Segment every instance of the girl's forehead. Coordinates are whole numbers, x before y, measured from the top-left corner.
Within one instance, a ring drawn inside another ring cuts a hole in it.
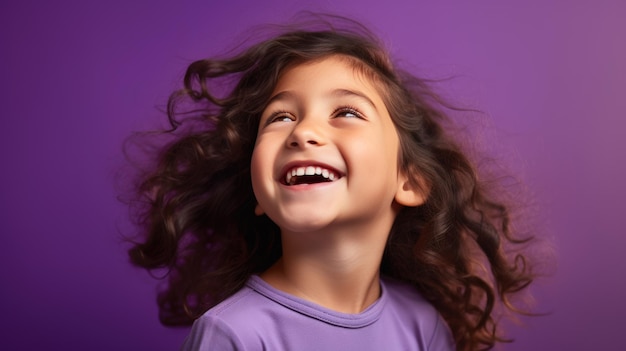
[[[374,90],[378,95],[383,96],[384,90],[379,78],[375,71],[362,61],[354,57],[343,55],[330,55],[310,60],[295,62],[285,67],[280,73],[272,94],[273,95],[291,83],[300,83],[311,84],[319,81],[323,81],[329,84],[336,82],[348,83]]]

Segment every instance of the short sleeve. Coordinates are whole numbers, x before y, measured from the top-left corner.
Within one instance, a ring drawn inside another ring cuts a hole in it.
[[[428,348],[429,351],[452,351],[456,350],[455,343],[450,330],[448,326],[445,322],[442,317],[438,315],[437,321],[435,326],[431,340],[429,343]]]
[[[229,326],[218,318],[208,315],[204,315],[195,321],[193,325],[190,333],[185,340],[180,351],[207,351],[211,350],[230,351],[245,351],[246,349]]]

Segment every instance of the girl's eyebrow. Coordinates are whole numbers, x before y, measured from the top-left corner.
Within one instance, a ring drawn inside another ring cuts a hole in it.
[[[359,91],[352,90],[348,89],[339,88],[330,92],[328,95],[332,97],[340,97],[349,96],[358,98],[362,100],[376,110],[378,110],[374,103],[366,94]],[[267,105],[269,105],[276,101],[287,100],[299,100],[297,94],[292,91],[281,91],[271,97],[268,101]]]
[[[378,110],[376,106],[372,100],[364,93],[357,91],[346,89],[336,89],[332,91],[330,95],[333,96],[339,97],[348,96],[356,97],[362,100],[371,106],[373,109]]]

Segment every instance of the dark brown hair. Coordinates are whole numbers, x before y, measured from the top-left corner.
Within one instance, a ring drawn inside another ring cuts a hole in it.
[[[528,286],[534,278],[525,256],[507,250],[525,242],[514,238],[510,224],[509,206],[494,196],[499,190],[494,183],[485,184],[459,144],[451,138],[447,128],[451,123],[445,112],[450,110],[423,80],[396,68],[378,40],[362,26],[342,19],[349,29],[328,25],[311,29],[289,29],[256,44],[229,58],[199,60],[189,66],[184,78],[184,88],[170,96],[167,112],[171,128],[165,132],[172,140],[159,148],[152,169],[142,176],[137,187],[139,220],[142,236],[129,251],[133,264],[149,269],[166,269],[168,282],[158,299],[162,324],[171,325],[189,324],[208,309],[242,288],[251,274],[263,272],[281,256],[279,228],[267,217],[254,215],[255,199],[251,188],[250,163],[260,116],[281,73],[287,66],[335,55],[346,57],[377,83],[397,130],[401,146],[399,152],[400,166],[429,195],[423,206],[402,209],[394,222],[381,266],[381,273],[411,283],[436,307],[451,328],[459,350],[489,348],[502,340],[495,317],[495,307],[499,304],[514,310],[509,298]]]

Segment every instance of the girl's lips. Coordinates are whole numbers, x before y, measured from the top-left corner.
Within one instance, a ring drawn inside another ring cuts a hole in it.
[[[337,177],[333,171],[317,166],[309,166],[305,167],[297,167],[287,171],[285,178],[284,177],[285,184],[290,185],[294,185],[298,183],[300,178],[304,176],[310,179],[312,183],[327,182],[331,182]]]
[[[290,186],[298,184],[313,184],[327,182],[332,182],[341,178],[344,174],[329,165],[315,162],[305,161],[303,162],[293,162],[286,165],[281,173],[279,180],[282,184]]]

